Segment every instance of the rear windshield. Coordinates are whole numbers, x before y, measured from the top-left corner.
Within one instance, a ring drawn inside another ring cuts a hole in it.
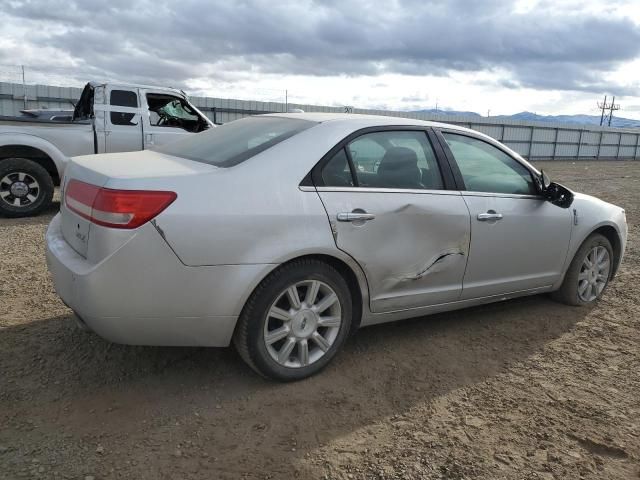
[[[316,124],[315,122],[298,119],[264,116],[253,116],[231,122],[198,134],[190,135],[177,141],[161,146],[155,150],[159,152],[221,167],[230,167],[236,165]]]

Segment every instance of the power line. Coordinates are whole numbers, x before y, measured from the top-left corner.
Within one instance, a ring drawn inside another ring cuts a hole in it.
[[[601,111],[601,115],[600,126],[602,126],[606,123],[610,127],[613,117],[613,112],[618,110],[621,108],[619,104],[615,104],[615,95],[609,105],[607,102],[607,97],[605,94],[604,102],[597,102],[598,107]]]

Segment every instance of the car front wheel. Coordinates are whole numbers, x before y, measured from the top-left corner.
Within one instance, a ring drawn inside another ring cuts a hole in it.
[[[344,343],[350,329],[352,314],[351,296],[347,283],[337,270],[325,263],[314,259],[300,259],[278,268],[259,285],[248,301],[240,317],[234,338],[235,345],[242,358],[256,371],[264,376],[283,381],[299,380],[317,373],[329,363]]]
[[[558,291],[553,293],[553,297],[563,303],[578,306],[593,304],[601,296],[609,282],[613,266],[613,252],[611,244],[607,238],[599,234],[592,234],[579,248],[570,265],[562,285]]]

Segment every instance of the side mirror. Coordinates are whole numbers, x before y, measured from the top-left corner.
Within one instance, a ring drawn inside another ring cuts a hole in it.
[[[542,171],[539,179],[539,183],[542,188],[542,193],[545,199],[556,206],[563,208],[569,208],[573,202],[574,196],[570,190],[562,185],[551,181],[547,175]]]

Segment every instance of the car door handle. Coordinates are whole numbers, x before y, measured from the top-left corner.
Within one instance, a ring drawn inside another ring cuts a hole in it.
[[[350,212],[342,212],[337,214],[337,220],[341,222],[369,221],[374,219],[376,215],[368,213]]]
[[[503,219],[503,215],[494,211],[491,210],[485,213],[481,213],[477,215],[477,219],[480,221],[499,220]]]

